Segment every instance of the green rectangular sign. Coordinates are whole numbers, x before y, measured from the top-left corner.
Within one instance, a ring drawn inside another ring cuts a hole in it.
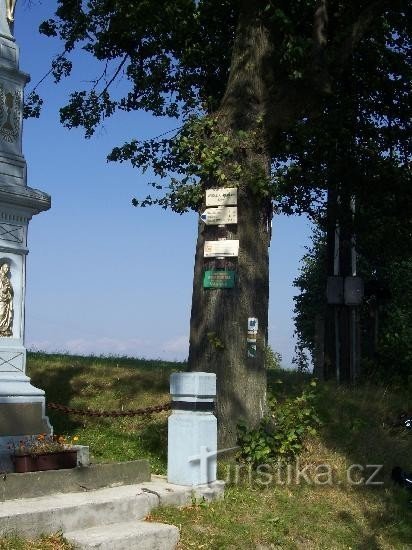
[[[204,273],[203,288],[234,288],[235,284],[235,270],[206,270]]]

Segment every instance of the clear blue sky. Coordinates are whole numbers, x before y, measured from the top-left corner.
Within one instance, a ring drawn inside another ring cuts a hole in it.
[[[49,78],[39,90],[45,101],[41,118],[24,122],[23,149],[28,165],[28,185],[48,192],[52,197],[52,209],[33,218],[29,230],[26,315],[26,344],[28,348],[79,353],[116,354],[150,358],[183,359],[187,357],[194,254],[197,221],[194,213],[181,216],[155,208],[138,210],[130,205],[132,197],[146,192],[146,176],[126,165],[106,164],[106,156],[112,147],[135,136],[154,136],[177,125],[175,121],[158,120],[146,114],[123,115],[106,123],[93,139],[85,141],[80,131],[69,131],[59,125],[58,111],[70,91],[94,76],[94,65],[85,58],[78,58],[74,78],[56,86]],[[293,281],[309,235],[309,223],[303,218],[275,217],[270,255],[271,265],[269,343],[284,356],[284,366],[290,366],[293,350]],[[62,50],[57,41],[40,36],[37,30],[39,22],[52,16],[55,1],[33,2],[30,8],[21,0],[17,3],[15,34],[21,49],[21,69],[30,73],[33,85],[48,71],[51,57]]]

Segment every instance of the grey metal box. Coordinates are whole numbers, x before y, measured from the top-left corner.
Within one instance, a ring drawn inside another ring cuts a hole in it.
[[[353,306],[357,306],[361,304],[364,294],[364,287],[363,278],[356,276],[345,277],[344,284],[344,300],[346,305]]]
[[[327,280],[327,292],[326,290],[328,304],[335,305],[339,304],[343,304],[344,298],[344,290],[343,277],[337,276],[329,276]]]

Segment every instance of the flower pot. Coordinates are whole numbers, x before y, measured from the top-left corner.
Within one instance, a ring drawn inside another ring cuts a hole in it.
[[[16,456],[12,455],[11,458],[14,465],[14,469],[16,473],[23,473],[33,471],[32,466],[32,457],[29,455],[22,455]]]
[[[41,454],[25,455],[13,455],[12,458],[16,473],[21,473],[37,471],[41,471],[74,468],[77,464],[77,450],[66,450],[62,451]]]

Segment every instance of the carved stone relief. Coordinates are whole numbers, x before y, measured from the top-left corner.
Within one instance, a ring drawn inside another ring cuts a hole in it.
[[[17,90],[10,90],[6,89],[3,83],[0,83],[0,137],[5,141],[9,143],[17,142],[20,132],[20,125],[21,93]]]
[[[13,318],[13,300],[14,292],[12,284],[10,280],[10,268],[8,263],[4,262],[0,268],[0,337],[8,337],[12,336]]]

